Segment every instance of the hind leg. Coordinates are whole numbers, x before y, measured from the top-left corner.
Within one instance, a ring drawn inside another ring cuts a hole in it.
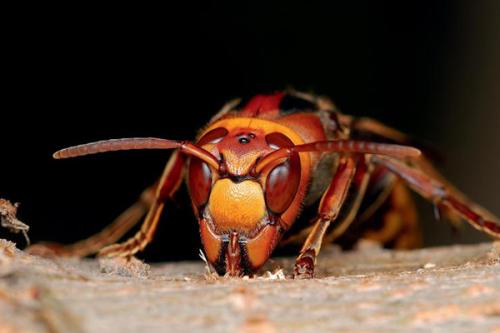
[[[368,230],[362,235],[362,239],[366,239],[377,242],[382,245],[398,249],[409,249],[419,247],[422,242],[422,237],[420,228],[418,222],[416,207],[410,192],[402,181],[397,180],[385,204],[380,208],[384,211],[381,215],[381,227],[377,230]]]
[[[428,173],[418,165],[411,165],[389,158],[378,156],[374,156],[373,161],[377,164],[385,166],[392,172],[398,176],[411,188],[422,196],[430,201],[439,208],[443,208],[449,210],[452,214],[460,216],[475,228],[488,234],[500,240],[500,220],[491,213],[468,199],[456,189],[449,185],[447,181]]]
[[[107,227],[98,233],[88,238],[75,243],[67,245],[55,243],[45,242],[33,245],[27,249],[28,253],[45,256],[49,256],[53,255],[60,256],[71,256],[82,257],[94,254],[98,252],[107,246],[116,242],[126,234],[130,230],[139,223],[142,217],[152,208],[159,198],[165,199],[174,193],[181,181],[183,158],[178,156],[180,154],[175,152],[172,156],[166,168],[165,174],[162,178],[159,183],[147,188],[141,195],[138,201],[131,206],[121,214]],[[157,191],[162,191],[159,196]],[[163,187],[159,186],[163,183]]]
[[[32,254],[46,256],[50,255],[63,256],[70,256],[83,257],[94,254],[104,247],[117,241],[132,228],[139,223],[140,219],[146,214],[153,201],[156,184],[146,189],[141,195],[138,201],[131,206],[121,214],[108,226],[98,233],[78,242],[67,245],[56,243],[46,242],[42,242],[29,247],[27,252]]]

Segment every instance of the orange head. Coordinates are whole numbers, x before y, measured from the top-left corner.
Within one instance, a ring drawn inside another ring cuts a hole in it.
[[[297,195],[301,178],[301,162],[298,153],[294,153],[287,159],[270,167],[257,171],[257,165],[263,158],[279,148],[294,147],[293,141],[281,132],[269,132],[264,128],[234,126],[235,122],[228,121],[225,125],[220,123],[209,128],[196,144],[206,150],[218,159],[219,165],[217,170],[200,159],[191,159],[188,171],[188,183],[194,208],[199,220],[201,236],[207,258],[219,274],[228,274],[234,276],[252,273],[265,263],[274,249],[286,228],[286,223],[281,216],[289,209]]]

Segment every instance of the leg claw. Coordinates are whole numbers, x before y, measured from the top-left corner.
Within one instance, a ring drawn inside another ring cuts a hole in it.
[[[313,251],[306,251],[297,258],[294,269],[294,279],[310,279],[314,277],[314,269],[315,263],[314,265],[315,257]]]

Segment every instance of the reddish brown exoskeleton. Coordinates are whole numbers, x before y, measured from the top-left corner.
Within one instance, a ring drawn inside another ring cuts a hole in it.
[[[288,91],[267,95],[258,95],[246,101],[237,100],[229,102],[209,123],[194,142],[175,141],[153,138],[139,138],[108,140],[67,148],[55,153],[54,158],[66,158],[109,151],[136,149],[175,149],[158,183],[144,191],[139,201],[118,217],[116,221],[100,233],[76,244],[51,248],[58,254],[83,256],[98,252],[104,257],[131,256],[143,249],[151,241],[166,200],[174,195],[184,178],[187,182],[194,211],[199,223],[201,237],[207,258],[219,274],[235,276],[253,273],[265,263],[279,242],[305,239],[294,269],[295,277],[312,277],[317,256],[323,242],[338,240],[354,229],[358,236],[398,248],[411,248],[420,245],[420,235],[414,204],[409,194],[408,187],[431,201],[442,213],[453,220],[464,219],[476,228],[500,239],[500,223],[498,218],[469,200],[440,175],[418,149],[408,146],[412,141],[405,135],[371,119],[353,117],[340,113],[328,99],[294,91]],[[308,224],[296,219],[304,206],[320,201],[314,224]],[[133,237],[122,243],[114,244],[144,216],[142,227]]]

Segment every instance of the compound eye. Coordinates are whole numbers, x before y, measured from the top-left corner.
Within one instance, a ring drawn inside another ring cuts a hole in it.
[[[210,167],[204,162],[196,158],[191,158],[188,173],[188,185],[191,197],[192,200],[196,207],[204,206],[208,200],[212,185],[212,173]],[[228,130],[222,127],[220,127],[212,130],[202,136],[197,143],[198,146],[202,146],[206,144],[215,144],[220,142],[228,134]]]
[[[295,198],[300,181],[301,172],[300,163],[300,158],[298,153],[294,153],[287,161],[275,167],[267,176],[265,189],[266,201],[267,206],[273,213],[280,214],[286,211]],[[293,146],[293,142],[287,137],[280,133],[273,133],[266,136],[267,144],[275,149]]]
[[[209,166],[204,162],[196,158],[192,158],[189,165],[188,184],[190,192],[191,197],[196,207],[200,207],[206,204],[211,190],[212,184],[212,174]]]

